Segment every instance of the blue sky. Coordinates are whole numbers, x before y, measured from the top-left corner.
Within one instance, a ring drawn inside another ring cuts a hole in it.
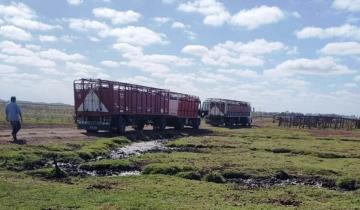
[[[196,95],[204,99],[208,97],[217,97],[250,101],[258,111],[292,111],[308,113],[332,113],[360,115],[360,71],[358,67],[360,63],[360,0],[307,0],[303,1],[283,0],[266,1],[262,0],[241,0],[235,1],[213,0],[136,0],[129,1],[115,0],[71,0],[41,1],[35,0],[13,1],[2,0],[0,6],[0,98],[6,99],[15,94],[19,99],[33,101],[73,103],[72,81],[82,77],[100,78],[153,86]]]

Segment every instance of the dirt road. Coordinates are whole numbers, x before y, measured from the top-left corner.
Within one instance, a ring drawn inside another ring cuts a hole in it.
[[[76,141],[91,140],[99,138],[99,135],[95,136],[96,135],[89,135],[83,130],[79,130],[75,128],[25,128],[20,130],[18,134],[18,139],[23,141],[27,144],[42,144],[72,142]],[[11,132],[9,129],[0,130],[0,144],[9,144],[11,139]]]

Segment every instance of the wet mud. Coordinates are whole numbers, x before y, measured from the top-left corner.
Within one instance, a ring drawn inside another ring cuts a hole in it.
[[[276,186],[297,185],[313,186],[319,188],[337,189],[336,188],[336,184],[334,180],[325,179],[320,177],[295,176],[282,177],[274,176],[272,177],[268,177],[246,178],[240,178],[228,179],[227,181],[234,184],[234,188],[237,189],[242,189],[246,188],[247,189],[268,188]]]

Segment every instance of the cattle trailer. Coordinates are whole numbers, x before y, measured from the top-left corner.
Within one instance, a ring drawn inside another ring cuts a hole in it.
[[[251,126],[252,121],[251,114],[251,105],[247,102],[224,99],[210,98],[204,101],[201,108],[201,116],[205,118],[205,122],[214,126],[222,126],[224,125],[228,127],[237,126],[239,125],[244,126]]]
[[[168,90],[120,82],[97,79],[80,79],[74,81],[75,115],[75,120],[78,128],[87,130],[89,132],[95,132],[100,130],[113,131],[124,134],[126,126],[131,126],[137,130],[142,130],[145,125],[152,125],[154,130],[160,131],[165,129],[166,126],[171,126],[177,129],[182,129],[186,126],[190,126],[198,130],[200,123],[199,111],[200,105],[199,97],[190,95],[172,92]]]

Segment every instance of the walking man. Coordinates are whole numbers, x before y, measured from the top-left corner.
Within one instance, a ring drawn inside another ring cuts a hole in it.
[[[6,106],[6,120],[11,123],[12,129],[12,134],[14,143],[18,143],[17,136],[16,136],[19,130],[21,129],[22,115],[21,111],[19,107],[16,103],[16,97],[12,96],[11,98],[11,102]]]

